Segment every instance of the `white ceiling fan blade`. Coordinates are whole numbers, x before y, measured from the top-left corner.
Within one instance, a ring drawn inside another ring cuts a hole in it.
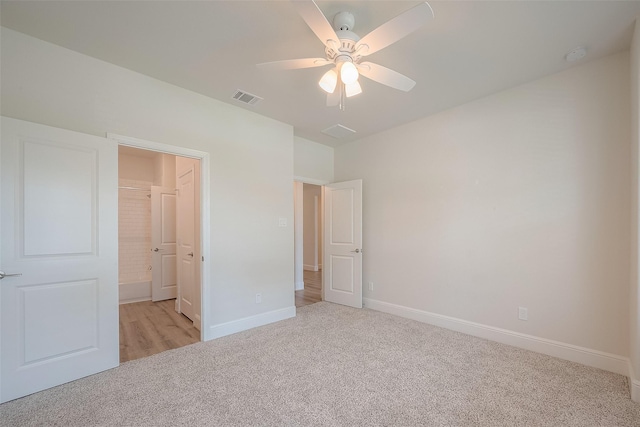
[[[257,64],[257,67],[261,69],[280,70],[297,69],[317,67],[327,65],[332,63],[323,58],[304,58],[302,59],[297,59],[276,61]]]
[[[363,56],[369,55],[382,49],[392,44],[416,30],[426,23],[430,19],[434,17],[433,12],[429,4],[425,2],[418,5],[401,14],[375,29],[365,36],[356,44],[355,49],[363,47],[359,53]]]
[[[298,0],[293,2],[298,12],[307,24],[320,40],[326,46],[330,40],[338,41],[338,37],[335,32],[332,26],[317,5],[313,0]]]
[[[340,101],[341,93],[341,89],[340,87],[336,87],[336,89],[331,93],[327,94],[327,99],[326,106],[331,107],[339,105]]]
[[[400,90],[407,92],[411,90],[415,86],[416,82],[400,73],[377,64],[369,62],[364,62],[358,65],[358,70],[361,75],[377,82],[391,87]]]

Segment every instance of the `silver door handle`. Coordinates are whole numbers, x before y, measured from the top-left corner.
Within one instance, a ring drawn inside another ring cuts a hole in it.
[[[190,253],[188,253],[187,256],[193,257],[194,255],[194,253],[192,252]]]
[[[363,252],[359,249],[356,249],[349,252],[355,253],[359,253]]]
[[[152,250],[155,252],[162,251],[164,251],[164,249],[156,248]]]
[[[6,277],[18,277],[22,276],[22,273],[11,274],[7,274],[3,271],[0,270],[0,280],[4,279]]]

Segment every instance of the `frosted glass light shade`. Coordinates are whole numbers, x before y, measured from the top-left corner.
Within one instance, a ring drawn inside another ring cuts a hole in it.
[[[337,85],[338,75],[333,68],[325,73],[319,81],[319,85],[322,89],[328,93],[333,93]]]
[[[340,72],[342,81],[345,85],[349,85],[354,83],[358,80],[359,74],[357,69],[355,65],[351,62],[345,62],[342,66]]]
[[[363,92],[362,91],[360,84],[356,80],[356,82],[346,85],[345,86],[346,97],[351,97],[359,94]]]

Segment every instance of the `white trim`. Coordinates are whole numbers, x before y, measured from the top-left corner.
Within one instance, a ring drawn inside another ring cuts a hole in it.
[[[126,305],[126,304],[142,302],[148,301],[152,301],[151,297],[141,297],[139,298],[132,298],[124,300],[119,301],[119,305]]]
[[[298,290],[304,290],[304,282],[302,281],[303,282],[299,282],[295,283],[295,288],[296,292]]]
[[[201,264],[201,325],[209,325],[210,312],[209,307],[204,303],[210,301],[211,289],[211,269],[207,267],[211,260],[211,229],[210,224],[211,216],[210,197],[211,193],[210,186],[210,157],[209,153],[197,150],[120,135],[112,133],[107,133],[106,137],[115,141],[120,145],[150,150],[185,157],[195,158],[200,160],[200,209],[201,254],[204,260]],[[205,327],[202,331],[201,336],[201,341],[206,341],[213,338],[208,335],[209,329]]]
[[[308,178],[299,176],[294,176],[293,179],[295,181],[310,184],[322,186],[331,183],[331,181],[321,180],[316,179],[312,178]]]
[[[318,272],[316,271],[320,271],[319,270],[318,266],[304,264],[303,267],[304,270]]]
[[[629,383],[631,399],[636,402],[640,403],[640,379],[635,376],[635,371],[632,364],[629,360]]]
[[[129,146],[130,147],[143,149],[186,157],[201,159],[208,155],[208,153],[196,150],[168,144],[150,141],[127,136],[120,135],[108,132],[105,136],[109,139],[116,140],[119,145]]]
[[[314,271],[318,271],[317,266],[319,257],[318,252],[319,237],[318,234],[319,229],[318,224],[319,219],[318,216],[319,203],[318,196],[314,196],[314,206],[313,217],[314,225],[313,223],[314,228],[313,243],[314,248],[313,249],[313,253]]]
[[[303,289],[304,285],[303,258],[303,184],[299,182],[294,181],[293,185],[294,189],[294,291]],[[301,284],[300,288],[297,287]]]
[[[294,317],[296,316],[296,306],[291,306],[289,307],[255,315],[216,325],[212,325],[209,329],[208,336],[212,339],[218,338],[236,333],[272,323]]]
[[[464,333],[532,351],[575,362],[627,376],[629,375],[629,358],[582,347],[503,329],[442,315],[376,300],[364,298],[363,301],[366,308],[376,310]]]
[[[118,290],[119,303],[124,304],[137,302],[148,301],[152,299],[151,288],[151,280],[142,280],[137,282],[123,283],[119,283]]]

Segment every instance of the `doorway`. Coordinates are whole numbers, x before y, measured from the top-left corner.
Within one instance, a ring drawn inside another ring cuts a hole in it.
[[[297,308],[318,302],[323,300],[322,291],[323,224],[322,186],[306,183],[294,182],[294,202],[295,228],[294,235],[296,250],[295,264],[296,274],[295,304]]]
[[[120,362],[125,362],[201,341],[201,320],[200,227],[200,160],[156,151],[120,145],[118,155],[119,264]]]

